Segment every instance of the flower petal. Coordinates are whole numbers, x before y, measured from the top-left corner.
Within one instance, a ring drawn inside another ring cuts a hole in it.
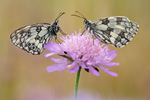
[[[112,51],[110,52],[109,53],[109,57],[108,55],[106,59],[108,59],[110,61],[116,57],[117,55],[115,52],[117,51]]]
[[[83,56],[81,60],[85,62],[86,61],[89,59],[85,56]]]
[[[101,66],[100,68],[105,72],[108,74],[113,76],[116,77],[118,76],[118,74],[109,70],[110,69],[106,69],[106,68]]]
[[[95,66],[95,62],[91,61],[93,60],[89,60],[85,63],[89,66]]]
[[[79,70],[79,66],[76,65],[76,66],[71,69],[70,70],[71,73],[76,72]]]
[[[46,54],[43,56],[47,57],[57,54],[53,52],[51,53]]]
[[[87,68],[87,67],[82,61],[80,66],[83,68]]]
[[[47,72],[62,71],[66,68],[65,67],[63,64],[55,64],[51,66],[49,66],[46,68]]]
[[[72,66],[73,65],[67,65],[66,67],[68,68]]]
[[[109,67],[116,66],[120,65],[120,63],[110,62],[98,62],[98,64],[96,64],[96,66],[101,67],[101,66],[105,66]]]
[[[45,46],[43,47],[52,52],[59,53],[61,50],[62,49],[59,44],[51,42],[50,43],[50,44],[43,45]]]
[[[94,75],[99,76],[100,76],[99,72],[92,67],[89,67],[89,69]]]
[[[67,62],[67,59],[66,58],[56,59],[52,57],[51,56],[51,60],[52,60],[57,63],[62,63]]]
[[[76,66],[77,64],[76,60],[75,62],[74,60],[72,63],[72,66]]]
[[[115,66],[121,65],[119,64],[121,63],[109,62],[108,63],[104,63],[104,66],[110,67]]]
[[[69,54],[74,61],[76,58],[76,54],[74,53],[69,52]]]

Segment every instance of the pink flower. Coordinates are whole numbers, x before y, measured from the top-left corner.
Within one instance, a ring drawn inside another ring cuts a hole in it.
[[[64,58],[57,59],[53,58],[50,59],[52,60],[57,63],[57,64],[50,66],[47,67],[47,72],[62,71],[67,67],[68,68],[72,67],[72,66],[74,67],[70,69],[70,72],[76,72],[79,70],[79,66],[80,67],[84,68],[87,72],[91,71],[94,75],[99,76],[99,70],[98,68],[102,69],[105,72],[113,76],[117,77],[118,75],[117,73],[113,72],[103,66],[105,66],[110,67],[119,65],[119,63],[111,62],[113,58],[114,59],[117,56],[116,51],[110,51],[110,49],[108,49],[108,46],[104,46],[104,44],[100,44],[100,41],[97,39],[93,39],[91,34],[87,33],[81,36],[81,32],[77,33],[79,34],[74,33],[76,34],[69,35],[65,37],[62,37],[63,43],[59,44],[51,42],[49,44],[45,45],[45,48],[51,52],[51,53],[46,54],[45,57],[47,57],[57,54]]]

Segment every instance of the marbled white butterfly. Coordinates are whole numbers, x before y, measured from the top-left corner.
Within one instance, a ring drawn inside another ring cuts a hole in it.
[[[34,55],[38,55],[42,53],[44,49],[44,45],[48,43],[48,42],[52,40],[53,36],[55,37],[55,41],[56,40],[59,42],[57,39],[57,32],[59,31],[64,34],[60,28],[58,24],[59,18],[65,13],[63,12],[58,15],[58,16],[52,24],[46,23],[39,23],[25,26],[18,29],[13,32],[10,36],[11,41],[14,45],[23,50],[27,51],[27,52],[32,54]]]
[[[108,17],[103,19],[100,19],[92,21],[88,20],[80,13],[76,11],[76,12],[81,15],[72,14],[72,16],[76,16],[80,18],[84,19],[85,30],[84,30],[82,34],[87,30],[93,33],[93,35],[97,38],[101,40],[101,42],[105,43],[106,44],[111,44],[115,46],[116,48],[120,48],[123,47],[129,43],[133,38],[136,34],[139,28],[139,27],[140,26],[135,23],[130,21],[127,17],[121,16]]]

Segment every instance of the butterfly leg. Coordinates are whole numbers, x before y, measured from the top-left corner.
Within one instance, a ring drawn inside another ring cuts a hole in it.
[[[94,44],[94,40],[97,38],[95,36],[91,36],[93,37],[93,46]]]
[[[84,30],[81,34],[80,36],[82,36],[86,30]]]
[[[59,27],[60,32],[64,35],[68,35],[66,33],[62,31],[63,30]]]
[[[55,36],[55,41],[60,44],[62,43],[57,39],[57,36]]]

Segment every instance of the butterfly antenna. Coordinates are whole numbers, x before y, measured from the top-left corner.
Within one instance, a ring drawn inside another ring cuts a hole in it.
[[[86,20],[86,18],[79,12],[78,11],[74,11],[79,14],[79,15],[73,14],[71,16],[75,16]],[[79,16],[80,15],[80,16]]]
[[[60,12],[60,13],[56,19],[54,20],[56,21],[64,14],[66,13],[64,12]]]
[[[63,30],[59,27],[60,32],[64,35],[68,35],[66,33],[62,31]]]
[[[74,11],[79,14],[85,19],[86,19],[84,16],[84,15],[77,11]]]
[[[70,16],[75,16],[80,18],[85,19],[84,17],[73,14]]]

